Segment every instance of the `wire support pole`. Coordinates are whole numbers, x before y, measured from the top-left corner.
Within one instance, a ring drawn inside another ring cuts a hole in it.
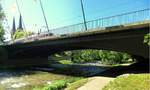
[[[49,32],[49,28],[46,17],[43,7],[42,2],[43,1],[39,0],[40,2],[40,6],[42,10],[43,15],[47,29],[48,33]]]
[[[87,32],[87,27],[85,14],[83,3],[83,0],[80,0],[82,12],[84,23],[85,29]]]

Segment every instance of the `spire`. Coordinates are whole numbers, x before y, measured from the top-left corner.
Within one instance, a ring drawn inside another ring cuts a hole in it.
[[[13,17],[13,21],[12,28],[12,33],[13,35],[16,31],[15,21],[15,17]]]
[[[21,13],[19,19],[19,24],[18,28],[19,30],[23,30],[22,23],[22,18]]]

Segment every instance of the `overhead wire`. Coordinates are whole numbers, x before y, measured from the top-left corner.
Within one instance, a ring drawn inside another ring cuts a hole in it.
[[[118,8],[118,6],[124,7],[123,6],[126,6],[126,8],[130,8],[128,7],[129,4],[128,3],[129,3],[129,1],[126,1],[126,2],[121,2],[122,3],[115,4],[106,8],[103,8],[103,12],[102,13],[104,14],[104,13],[107,13],[107,12],[112,12],[113,10],[112,9]],[[101,11],[101,10],[98,10],[96,11],[97,13],[92,13],[91,11],[87,16],[90,16],[91,17],[91,15],[96,15],[94,16],[95,18],[100,18],[100,16],[98,14],[100,14],[99,11]],[[140,0],[136,0],[134,4],[141,1]],[[131,4],[131,3],[130,3]],[[97,15],[97,16],[96,16]]]
[[[124,6],[128,5],[129,2],[127,0],[126,2],[122,2],[108,7],[107,8],[103,8],[103,13],[110,12],[110,11],[113,7],[114,10],[114,8],[118,8],[118,6]],[[80,16],[77,16],[73,17],[69,19],[63,20],[60,22],[59,22],[55,24],[59,24],[63,22],[63,23],[72,21],[73,20],[77,20],[75,19],[82,17]],[[97,10],[97,13],[92,13],[92,12],[87,15],[87,16],[91,15],[95,15],[99,14],[99,11],[101,10]],[[19,4],[18,6],[17,4],[19,13],[21,13],[20,9],[19,8]],[[94,16],[97,18],[101,17],[98,15],[99,16]],[[136,0],[137,3],[139,0]],[[16,1],[17,1],[18,0],[16,0]],[[23,3],[23,0],[22,1]],[[23,23],[24,23],[24,22],[23,21]],[[25,28],[25,25],[24,26]]]
[[[126,2],[122,2],[117,4],[117,5],[116,4],[112,6],[110,6],[106,8],[103,8],[103,10],[105,10],[105,11],[103,11],[103,13],[105,12],[106,13],[106,12],[110,12],[110,9],[112,9],[113,8],[114,9],[114,8],[118,8],[118,6],[122,5],[121,6],[124,6],[127,5],[127,3],[129,3],[127,0]],[[82,17],[81,15],[80,16],[75,16],[76,17],[70,18],[70,19],[67,19],[56,24],[59,24],[63,22],[64,23],[64,22],[69,22],[78,18],[77,18]],[[89,12],[87,16],[89,16],[89,15],[95,15],[95,13],[92,13],[92,12],[89,13]],[[96,14],[99,14],[99,12],[100,10],[97,10],[98,13],[96,13]],[[98,19],[100,16],[97,16]],[[138,0],[136,0],[136,3]],[[106,11],[106,10],[108,10]]]

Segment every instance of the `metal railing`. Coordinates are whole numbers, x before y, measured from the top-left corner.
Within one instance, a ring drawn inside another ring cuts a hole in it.
[[[95,29],[99,30],[104,28],[107,27],[122,25],[134,23],[150,20],[150,8],[147,9],[145,9],[131,12],[127,13],[125,13],[121,14],[108,17],[98,19],[90,21],[88,21],[86,22],[88,31],[91,30],[95,30]],[[54,35],[69,34],[79,32],[83,32],[85,31],[85,27],[84,23],[80,23],[78,24],[72,25],[63,27],[50,30],[50,32],[56,34]],[[49,32],[44,32],[47,33]]]
[[[149,9],[145,9],[137,11],[126,13],[125,13],[118,15],[102,18],[90,21],[88,21],[86,22],[87,26],[87,31],[96,30],[103,30],[107,28],[110,28],[114,26],[120,26],[124,25],[123,26],[135,24],[137,23],[138,24],[142,22],[143,24],[146,21],[150,22],[150,9],[148,8]],[[37,40],[41,40],[45,39],[49,37],[52,37],[50,38],[54,37],[54,38],[58,36],[65,36],[69,34],[84,32],[86,32],[85,26],[84,23],[80,23],[78,24],[67,26],[66,26],[59,28],[53,29],[48,32],[44,32],[36,35],[36,34],[32,36],[26,37],[28,38],[23,38],[16,40],[12,43],[10,41],[10,44],[17,43],[33,42],[33,41]],[[52,36],[51,33],[55,34]]]

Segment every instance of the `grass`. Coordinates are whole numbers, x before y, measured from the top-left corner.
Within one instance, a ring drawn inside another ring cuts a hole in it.
[[[59,63],[64,64],[70,64],[68,65],[73,64],[73,62],[69,60],[60,60]]]
[[[65,80],[60,80],[56,81],[53,83],[43,88],[42,90],[60,90],[66,87],[67,85],[67,81]]]
[[[36,87],[32,90],[61,90],[67,87],[69,84],[81,79],[83,78],[80,77],[74,77],[66,79],[57,80],[53,82],[51,82],[53,83],[49,85],[45,85],[45,87],[41,88]]]
[[[150,74],[132,74],[130,75],[120,76],[115,79],[115,80],[110,82],[108,85],[103,88],[103,90],[150,90]]]
[[[70,84],[65,90],[76,90],[80,87],[84,85],[85,83],[89,81],[86,77],[85,79],[82,79]]]

